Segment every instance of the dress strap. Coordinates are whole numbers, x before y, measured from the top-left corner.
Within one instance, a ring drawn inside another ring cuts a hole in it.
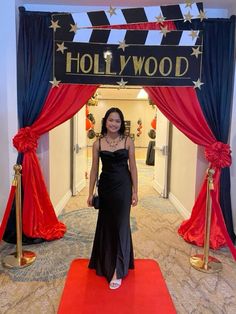
[[[125,137],[124,147],[126,150],[126,143],[128,136]]]
[[[101,150],[101,138],[99,136],[99,153]]]

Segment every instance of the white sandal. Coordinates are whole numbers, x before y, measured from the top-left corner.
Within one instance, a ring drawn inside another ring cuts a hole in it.
[[[122,282],[122,279],[114,279],[110,281],[109,288],[112,289],[116,289],[120,287]]]

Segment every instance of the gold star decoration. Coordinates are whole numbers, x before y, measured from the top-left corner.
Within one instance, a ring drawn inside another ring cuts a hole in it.
[[[122,80],[116,83],[119,85],[119,88],[125,88],[125,86],[128,82],[129,81],[124,81],[122,77],[121,79]]]
[[[119,41],[119,45],[117,49],[123,49],[121,50],[125,51],[125,48],[129,46],[129,44],[128,46],[125,42],[125,40],[121,41],[123,42]]]
[[[161,13],[159,16],[155,17],[157,19],[157,23],[163,23],[166,18],[164,16],[163,17]]]
[[[60,51],[63,55],[64,54],[64,50],[67,50],[68,48],[64,46],[64,42],[63,42],[60,44],[57,43],[57,45],[58,47],[56,51]]]
[[[201,89],[201,85],[205,84],[201,82],[199,78],[197,81],[193,81],[194,85],[194,89],[198,88]]]
[[[193,37],[192,38],[192,40],[193,40],[198,37],[198,31],[191,30],[191,33],[190,31],[189,36]]]
[[[62,81],[58,81],[55,76],[53,79],[53,81],[49,81],[52,85],[53,89],[55,87],[59,87],[59,83]]]
[[[200,18],[201,23],[203,20],[203,19],[207,19],[206,12],[201,10],[200,9],[200,14],[196,17]]]
[[[110,14],[110,18],[112,15],[116,15],[116,11],[115,13],[116,8],[113,8],[110,4],[110,7],[108,11],[106,11]]]
[[[172,31],[168,30],[168,28],[166,25],[165,27],[161,27],[160,33],[161,32],[162,33],[165,38],[166,36],[166,34]]]
[[[58,25],[59,20],[55,21],[51,20],[51,26],[50,24],[49,28],[53,28],[54,32],[56,32],[57,28],[61,28],[62,27]]]
[[[185,0],[185,7],[188,7],[192,8],[192,6],[193,2],[190,0]]]
[[[78,29],[77,23],[75,24],[70,24],[71,28],[69,32],[72,32],[76,33]]]
[[[196,48],[192,47],[192,51],[193,51],[191,54],[191,55],[196,57],[197,59],[198,57],[198,55],[203,53],[199,50],[200,48],[200,46],[199,46]]]
[[[191,24],[191,20],[193,16],[191,14],[189,10],[188,13],[184,15],[184,22],[189,21]]]

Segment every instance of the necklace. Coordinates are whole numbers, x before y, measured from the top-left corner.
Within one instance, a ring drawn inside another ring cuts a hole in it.
[[[113,140],[109,138],[106,136],[105,135],[105,140],[107,143],[111,148],[115,148],[119,143],[120,142],[121,142],[123,138],[121,137],[123,136],[119,136]]]

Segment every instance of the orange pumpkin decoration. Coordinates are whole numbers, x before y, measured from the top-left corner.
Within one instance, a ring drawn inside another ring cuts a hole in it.
[[[156,118],[154,118],[151,123],[152,128],[155,129],[156,129]]]
[[[90,120],[87,118],[86,119],[86,131],[87,131],[91,128],[92,124]]]

